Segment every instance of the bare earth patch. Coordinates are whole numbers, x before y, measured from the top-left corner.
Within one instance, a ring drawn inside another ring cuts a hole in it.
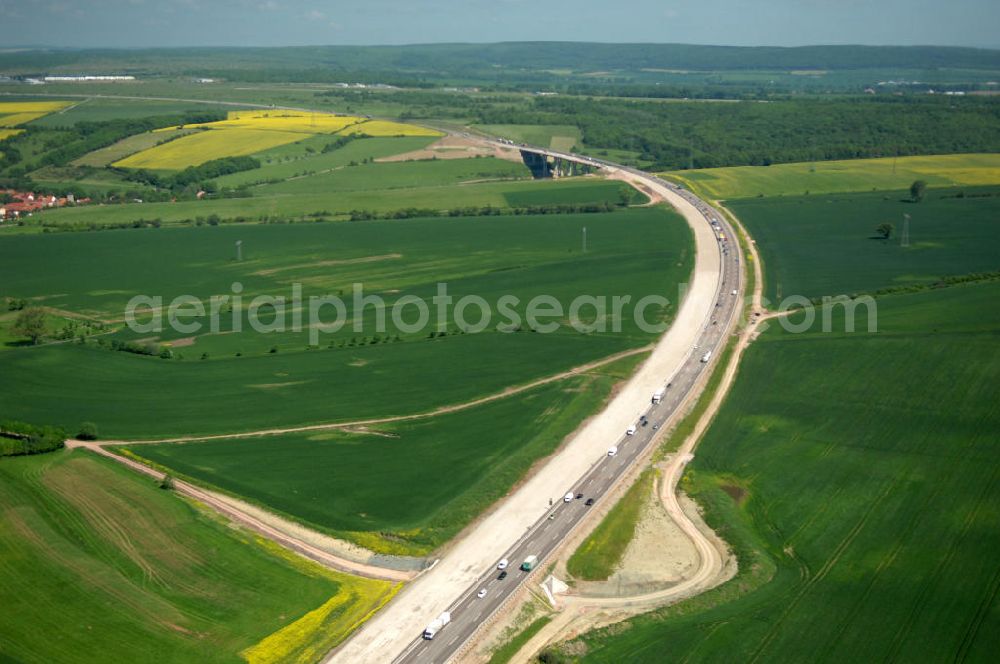
[[[634,537],[628,546],[619,567],[605,582],[576,582],[575,591],[583,596],[604,597],[641,595],[671,586],[691,575],[699,563],[698,553],[691,541],[670,518],[656,494],[658,486],[654,483],[643,509]]]
[[[422,149],[381,158],[374,160],[378,162],[396,162],[435,159],[466,159],[478,156],[491,156],[512,161],[521,162],[520,152],[512,149],[498,148],[479,140],[460,136],[448,135]]]

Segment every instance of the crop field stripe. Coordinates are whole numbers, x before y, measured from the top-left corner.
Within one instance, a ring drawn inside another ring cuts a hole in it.
[[[1000,184],[1000,154],[971,153],[964,154],[830,161],[819,161],[761,166],[744,166],[669,172],[663,175],[705,192],[709,197],[717,199],[732,199],[756,197],[815,195],[850,192],[863,192],[906,189],[915,179],[923,179],[932,187],[977,186]]]
[[[888,555],[883,556],[870,579],[847,614],[847,618],[841,622],[838,629],[832,630],[820,652],[834,652],[835,646],[841,642],[844,635],[859,617],[863,608],[866,604],[885,570],[892,566],[901,551],[910,544],[909,540],[916,529],[927,508],[934,503],[945,485],[945,482],[936,482],[933,490],[925,493],[918,509],[914,510],[905,528],[901,530]]]
[[[129,168],[180,169],[224,157],[249,155],[266,149],[301,140],[304,136],[299,132],[262,130],[245,128],[234,128],[223,130],[204,130],[142,151],[113,163],[115,167]]]
[[[526,383],[507,387],[498,392],[469,401],[440,406],[430,411],[368,419],[254,431],[161,439],[106,441],[106,444],[125,445],[196,442],[225,439],[230,440],[265,436],[328,430],[341,430],[377,424],[387,424],[426,419],[449,413],[458,412],[503,399],[510,398],[544,385],[565,380],[588,373],[593,370],[629,357],[647,353],[653,348],[653,343],[642,347],[626,350],[571,369]]]
[[[336,293],[346,284],[365,283],[365,292],[404,292],[430,299],[442,278],[455,298],[471,292],[492,299],[511,292],[522,300],[521,310],[534,295],[547,292],[566,304],[579,293],[632,294],[634,299],[652,292],[671,293],[691,269],[690,235],[684,222],[665,210],[642,208],[601,214],[419,219],[342,224],[267,224],[103,233],[15,235],[0,241],[0,259],[11,271],[0,288],[0,296],[45,297],[49,307],[119,322],[129,296],[137,292],[163,295],[166,303],[178,293],[192,293],[206,301],[211,293],[225,293],[237,279],[252,293],[286,295],[291,282],[306,283],[311,292]],[[420,413],[490,395],[648,344],[653,336],[638,330],[627,307],[621,331],[581,335],[565,326],[555,335],[492,331],[461,335],[451,315],[446,337],[428,340],[426,331],[372,343],[369,337],[355,344],[350,328],[322,337],[321,348],[309,347],[306,333],[210,334],[207,319],[200,334],[162,333],[156,343],[170,345],[175,356],[169,361],[110,350],[109,340],[133,343],[150,336],[122,329],[80,345],[0,346],[0,371],[13,378],[0,391],[22,419],[51,421],[58,412],[69,429],[84,420],[97,422],[105,439],[172,438],[334,423]],[[434,389],[407,393],[398,378],[413,367],[434,366]],[[151,384],[181,388],[176,396],[188,404],[185,419],[169,416],[167,403],[146,388]],[[465,382],[462,358],[478,357],[476,385]],[[594,245],[586,255],[579,254],[579,227],[585,223]],[[120,409],[98,394],[124,393],[134,408]],[[384,254],[387,246],[402,257],[388,261],[347,262]],[[244,240],[245,261],[231,261],[233,240]],[[384,391],[384,400],[368,401],[358,384]],[[370,306],[361,320],[370,337],[375,315]],[[356,386],[326,379],[331,375],[350,375]],[[215,412],[225,402],[228,422]],[[100,272],[89,269],[94,261],[105,266]],[[220,333],[233,329],[224,319]],[[390,308],[399,296],[386,295]]]
[[[0,466],[0,494],[6,509],[0,515],[0,531],[18,536],[0,538],[0,592],[10,613],[0,626],[5,655],[24,661],[90,661],[92,652],[127,652],[130,660],[149,661],[168,650],[181,659],[213,662],[231,661],[241,648],[290,622],[286,615],[302,615],[338,595],[354,607],[352,616],[333,615],[321,629],[298,629],[297,637],[302,646],[316,648],[320,654],[336,644],[399,588],[392,584],[333,573],[229,528],[191,502],[180,500],[110,462],[85,453],[66,450],[43,456],[6,459]],[[78,626],[52,639],[52,625],[60,621]],[[207,638],[213,648],[204,650]]]
[[[430,420],[392,424],[369,430],[356,430],[315,435],[297,434],[256,438],[241,442],[224,440],[195,443],[147,445],[125,448],[179,477],[212,487],[383,554],[425,555],[445,542],[507,492],[539,458],[552,453],[585,416],[599,408],[615,384],[636,365],[635,357],[621,359],[613,371],[580,375],[563,384],[539,386],[532,391],[466,411],[443,414]]]
[[[984,483],[983,488],[973,508],[967,514],[959,533],[950,543],[946,554],[943,558],[935,573],[924,580],[921,590],[929,586],[930,581],[937,581],[941,575],[941,571],[947,569],[954,555],[958,550],[960,545],[968,534],[980,511],[987,503],[991,488],[996,486],[1000,466],[994,465],[988,482]],[[979,604],[976,612],[971,618],[968,626],[964,633],[957,653],[955,657],[956,662],[964,661],[987,614],[996,606],[995,601],[1000,590],[1000,566],[998,566],[990,582],[984,585],[982,599]]]

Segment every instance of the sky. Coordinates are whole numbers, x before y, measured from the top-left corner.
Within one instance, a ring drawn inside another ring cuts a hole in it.
[[[388,44],[540,40],[796,46],[809,44],[946,45],[1000,48],[1000,0],[405,0],[0,0],[1,47],[33,45],[62,47],[265,46],[349,44]]]

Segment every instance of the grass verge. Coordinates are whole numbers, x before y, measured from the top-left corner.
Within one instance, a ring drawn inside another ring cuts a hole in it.
[[[575,577],[589,581],[599,581],[608,579],[618,566],[629,544],[634,536],[636,527],[644,507],[648,501],[655,478],[653,469],[646,469],[595,529],[583,542],[567,561],[567,571]]]

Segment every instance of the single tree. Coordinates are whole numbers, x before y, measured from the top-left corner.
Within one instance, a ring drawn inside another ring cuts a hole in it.
[[[98,429],[96,424],[92,422],[83,422],[80,426],[77,436],[78,440],[98,440]]]
[[[924,180],[917,180],[912,183],[910,189],[911,199],[915,202],[920,202],[924,196],[927,184]]]
[[[45,332],[46,325],[45,312],[41,307],[30,307],[22,310],[15,320],[11,330],[16,334],[29,338],[32,344],[37,344]]]
[[[174,490],[174,481],[171,475],[165,474],[161,480],[159,484],[159,488],[166,490]]]
[[[876,228],[876,232],[880,235],[882,239],[889,239],[894,231],[894,226],[890,223],[882,223]]]
[[[633,188],[627,185],[623,185],[619,187],[619,201],[622,207],[626,207],[630,205],[633,199],[634,192]]]

